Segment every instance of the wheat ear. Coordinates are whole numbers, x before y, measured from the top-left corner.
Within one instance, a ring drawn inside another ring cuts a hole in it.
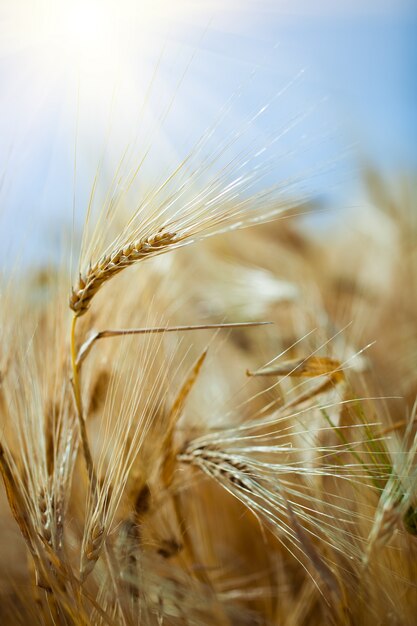
[[[103,284],[124,269],[132,265],[141,259],[152,255],[166,247],[179,242],[179,238],[176,233],[164,232],[159,232],[151,236],[134,241],[129,244],[101,257],[99,261],[89,267],[85,274],[80,274],[78,282],[72,290],[70,300],[70,307],[78,318],[86,313],[94,296]]]

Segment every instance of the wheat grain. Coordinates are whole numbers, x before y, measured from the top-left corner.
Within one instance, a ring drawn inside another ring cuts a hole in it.
[[[81,316],[86,313],[94,296],[104,283],[112,278],[124,269],[143,259],[154,255],[159,252],[171,247],[179,241],[175,233],[163,232],[159,232],[155,234],[140,240],[135,241],[121,248],[117,249],[110,254],[102,257],[98,262],[90,266],[84,275],[80,274],[78,282],[73,289],[70,299],[70,307],[74,312],[76,316]]]
[[[91,530],[87,533],[85,542],[82,548],[82,556],[80,570],[80,576],[82,581],[84,581],[93,569],[100,555],[105,539],[105,529],[103,525],[97,521],[92,526]]]

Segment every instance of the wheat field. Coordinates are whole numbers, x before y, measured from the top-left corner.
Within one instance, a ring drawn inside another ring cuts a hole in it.
[[[336,624],[413,624],[417,608],[416,579],[417,490],[416,447],[416,319],[415,187],[405,179],[389,189],[375,171],[368,170],[367,183],[372,205],[348,219],[357,220],[359,236],[349,237],[343,229],[323,236],[302,226],[296,201],[255,214],[269,223],[234,232],[237,212],[221,201],[205,214],[191,207],[165,219],[160,206],[116,231],[113,223],[84,245],[72,291],[67,265],[2,277],[1,320],[1,469],[4,486],[1,496],[1,622],[7,624]],[[239,220],[246,226],[253,217],[245,205]],[[289,218],[271,221],[277,211]]]
[[[172,54],[168,44],[169,69],[181,61],[170,93],[158,93],[159,65],[143,94],[136,138],[142,150],[139,159],[130,145],[115,171],[105,169],[112,142],[106,143],[79,223],[76,218],[76,178],[91,158],[88,133],[75,149],[73,214],[60,222],[59,254],[45,260],[44,245],[27,229],[25,244],[5,232],[9,243],[0,276],[0,624],[52,626],[322,626],[414,626],[417,613],[417,186],[411,174],[389,178],[368,160],[359,173],[365,192],[359,203],[334,217],[303,184],[336,164],[337,156],[324,165],[313,153],[313,163],[295,175],[288,165],[297,149],[291,134],[303,121],[304,113],[283,122],[274,113],[299,77],[293,78],[261,100],[254,71],[195,136],[189,110],[180,110],[181,132],[191,138],[180,158],[165,157],[158,132],[180,98],[192,61]],[[89,64],[97,65],[95,41],[88,35]],[[248,112],[238,109],[248,83]],[[155,172],[146,170],[148,154],[154,155]],[[278,160],[275,152],[281,140],[284,147]],[[266,120],[262,133],[257,125],[263,115]]]

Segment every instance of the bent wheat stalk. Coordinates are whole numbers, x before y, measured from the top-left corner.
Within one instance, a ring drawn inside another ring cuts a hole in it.
[[[74,314],[71,330],[71,354],[72,376],[72,383],[76,407],[80,426],[81,440],[88,473],[93,490],[94,491],[97,482],[85,424],[81,395],[80,372],[81,366],[96,341],[103,338],[124,336],[128,335],[157,334],[169,332],[174,332],[199,330],[235,329],[245,327],[254,327],[271,324],[273,322],[250,322],[226,323],[184,326],[129,329],[107,330],[96,332],[88,339],[84,342],[77,355],[76,346],[76,324],[78,316]]]
[[[72,289],[69,305],[74,312],[71,329],[71,357],[72,383],[77,415],[80,427],[80,433],[84,456],[91,485],[94,494],[97,482],[84,419],[82,403],[79,365],[77,363],[76,336],[76,327],[77,319],[86,313],[94,296],[103,284],[121,271],[145,257],[154,254],[169,245],[178,242],[180,238],[176,239],[176,233],[158,232],[153,235],[136,240],[122,247],[117,248],[109,254],[102,256],[99,261],[89,267],[84,275],[80,274],[77,285]]]
[[[227,329],[231,330],[236,328],[253,327],[272,324],[274,322],[265,321],[261,322],[249,322],[227,323],[181,326],[171,326],[147,328],[127,329],[107,330],[95,332],[84,342],[79,351],[76,361],[78,368],[88,355],[94,344],[98,340],[104,338],[134,335],[157,334],[171,332],[178,332],[196,330],[202,330]]]

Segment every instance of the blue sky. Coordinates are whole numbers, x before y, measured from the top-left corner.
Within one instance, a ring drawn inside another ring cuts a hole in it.
[[[246,135],[246,141],[264,141],[299,115],[301,121],[276,144],[276,166],[269,175],[280,177],[311,173],[311,193],[328,201],[349,204],[357,195],[359,162],[368,160],[391,176],[406,170],[415,172],[417,164],[417,117],[416,113],[417,73],[417,10],[414,3],[405,1],[357,2],[260,1],[181,3],[181,10],[168,12],[162,0],[152,16],[149,11],[157,4],[144,0],[145,21],[127,13],[118,24],[120,39],[109,38],[101,52],[94,39],[101,20],[96,6],[122,7],[110,1],[94,6],[91,15],[82,10],[75,17],[79,51],[86,47],[80,58],[68,54],[63,41],[73,36],[66,25],[61,34],[53,20],[66,20],[50,12],[48,1],[33,3],[33,17],[25,22],[27,3],[5,0],[0,11],[0,125],[1,143],[0,150],[2,238],[12,242],[18,231],[43,237],[48,228],[65,221],[70,224],[74,193],[74,154],[76,142],[78,170],[75,188],[76,206],[82,214],[99,160],[103,163],[101,174],[104,185],[112,177],[126,145],[137,131],[137,115],[144,97],[143,92],[163,48],[165,52],[157,74],[151,104],[153,114],[163,109],[186,67],[188,68],[165,126],[165,135],[155,134],[152,159],[147,174],[152,180],[152,169],[173,164],[197,139],[240,85],[246,84],[241,96],[234,101],[231,126],[237,128],[266,102],[274,101],[266,113],[259,117]],[[290,82],[291,86],[277,100],[274,95]],[[132,166],[141,153],[132,151]],[[38,6],[45,11],[38,24]],[[74,66],[78,63],[83,73],[81,79]],[[111,20],[103,28],[114,29]]]

